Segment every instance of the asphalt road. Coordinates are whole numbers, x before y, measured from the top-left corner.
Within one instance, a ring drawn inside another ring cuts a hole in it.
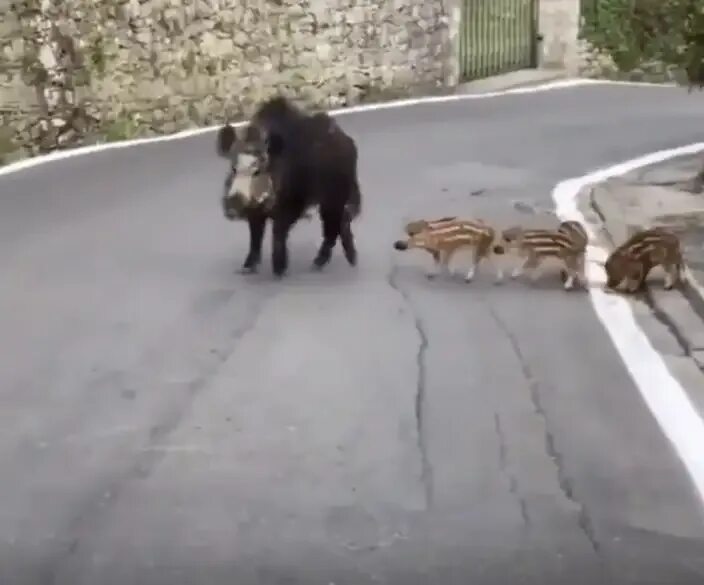
[[[268,249],[260,276],[236,275],[246,251],[247,230],[224,220],[218,204],[225,163],[214,156],[213,134],[70,159],[0,177],[0,577],[1,585],[290,585],[439,584],[700,584],[704,573],[704,514],[684,469],[644,404],[583,292],[564,293],[550,275],[534,286],[512,281],[496,288],[486,266],[473,284],[423,278],[426,256],[392,250],[404,219],[450,213],[472,214],[507,223],[530,218],[513,208],[516,199],[549,206],[551,187],[561,179],[654,150],[700,140],[704,97],[676,89],[603,86],[347,115],[339,121],[358,140],[365,209],[356,226],[361,265],[351,270],[338,248],[328,269],[319,275],[308,270],[319,242],[319,222],[301,223],[292,235],[290,276],[280,283],[271,279]]]

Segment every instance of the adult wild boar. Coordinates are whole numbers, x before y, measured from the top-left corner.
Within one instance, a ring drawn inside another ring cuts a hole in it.
[[[242,268],[244,272],[255,272],[261,260],[261,248],[267,222],[270,218],[273,224],[272,267],[275,276],[283,276],[288,267],[288,235],[294,224],[312,208],[317,208],[322,224],[322,242],[313,263],[314,268],[321,270],[329,261],[339,236],[346,260],[351,266],[356,265],[357,255],[351,223],[361,212],[361,196],[357,175],[358,152],[354,140],[326,113],[306,113],[283,96],[274,96],[260,105],[245,128],[236,128],[226,123],[217,133],[217,153],[231,162],[222,202],[227,219],[243,218],[249,223],[250,247]]]

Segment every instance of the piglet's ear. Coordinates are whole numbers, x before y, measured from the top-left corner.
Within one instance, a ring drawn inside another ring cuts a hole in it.
[[[216,143],[216,150],[218,155],[222,157],[227,157],[230,153],[233,146],[236,140],[236,134],[234,129],[230,124],[226,124],[217,132]]]
[[[521,229],[517,226],[513,226],[509,228],[502,231],[502,235],[503,239],[508,242],[515,240],[519,237]]]

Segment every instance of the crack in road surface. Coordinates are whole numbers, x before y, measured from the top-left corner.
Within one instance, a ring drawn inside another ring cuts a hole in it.
[[[218,352],[208,352],[214,359],[204,370],[187,385],[186,392],[171,405],[158,423],[150,428],[146,445],[139,449],[133,462],[99,485],[93,496],[88,498],[65,530],[67,534],[74,535],[70,542],[61,550],[57,551],[46,564],[38,581],[47,585],[54,585],[58,580],[63,566],[76,554],[85,533],[90,533],[101,514],[105,513],[108,506],[117,502],[123,490],[135,479],[145,479],[151,474],[156,466],[167,454],[167,450],[154,448],[156,444],[167,438],[181,423],[197,397],[235,352],[242,339],[253,331],[267,303],[275,293],[262,296],[257,308],[252,311],[245,323],[229,334],[227,346]]]
[[[498,438],[500,471],[507,478],[509,485],[509,492],[516,500],[520,508],[521,516],[524,524],[528,529],[530,526],[530,519],[528,514],[526,501],[521,495],[518,488],[518,482],[516,477],[509,469],[508,463],[507,444],[506,437],[504,433],[499,414],[495,414],[495,430]]]
[[[546,451],[556,467],[558,483],[565,496],[577,506],[578,512],[578,525],[588,541],[592,549],[598,557],[601,553],[601,546],[598,541],[592,521],[585,505],[577,499],[572,481],[565,472],[563,458],[555,444],[555,438],[550,430],[548,418],[541,401],[538,384],[515,336],[490,303],[486,302],[488,310],[497,326],[507,338],[518,361],[522,372],[529,388],[532,403],[536,413],[542,418],[545,428],[545,437]]]
[[[424,409],[426,389],[426,375],[425,354],[428,347],[428,339],[423,322],[416,307],[407,293],[396,281],[397,267],[393,265],[387,276],[387,281],[390,287],[400,295],[410,310],[419,340],[418,350],[416,355],[417,375],[417,381],[415,397],[415,413],[419,451],[421,462],[421,479],[424,489],[426,504],[426,508],[431,508],[433,501],[433,472],[431,463],[428,456],[424,424]]]

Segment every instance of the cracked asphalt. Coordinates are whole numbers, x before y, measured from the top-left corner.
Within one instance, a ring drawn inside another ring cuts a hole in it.
[[[652,151],[699,140],[703,96],[672,88],[586,86],[549,92],[345,115],[338,120],[358,141],[365,211],[355,226],[361,264],[352,270],[337,249],[329,267],[319,275],[308,270],[319,242],[319,221],[300,222],[291,237],[291,274],[281,283],[271,279],[268,253],[259,276],[236,275],[246,251],[247,232],[220,216],[219,195],[225,167],[214,155],[213,134],[79,157],[0,177],[0,434],[0,583],[6,585],[459,584],[700,584],[704,574],[704,513],[682,465],[650,414],[583,292],[564,293],[551,273],[534,285],[512,281],[496,287],[488,264],[468,286],[460,278],[425,280],[426,256],[391,248],[405,220],[451,213],[474,215],[502,223],[544,220],[519,211],[526,202],[548,209],[551,189],[557,181]]]

